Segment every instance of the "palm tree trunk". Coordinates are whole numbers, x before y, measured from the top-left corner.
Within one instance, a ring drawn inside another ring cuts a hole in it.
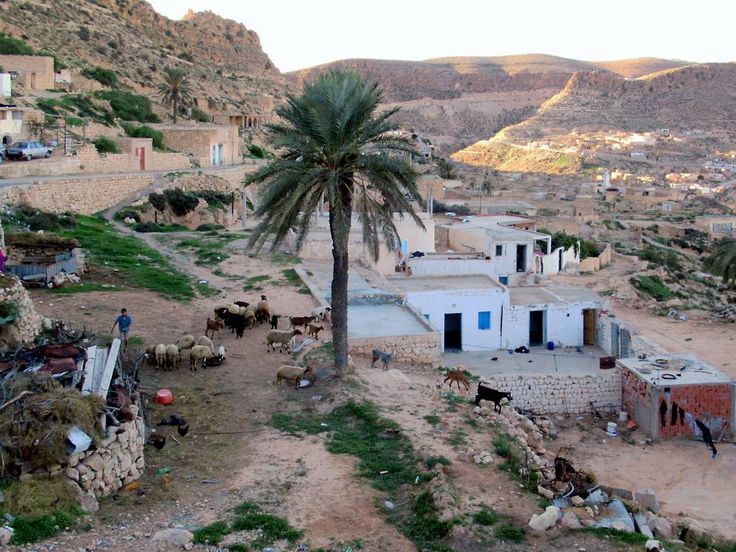
[[[334,209],[331,208],[329,217],[330,229],[333,245],[333,273],[331,289],[331,312],[334,350],[335,354],[335,366],[338,376],[346,375],[348,366],[348,282],[349,266],[348,243],[349,226],[345,229],[336,228],[339,223],[335,220]],[[350,194],[345,194],[346,200],[344,206],[348,215],[347,220],[350,225],[352,207]]]
[[[174,124],[177,124],[178,101],[178,98],[175,96],[172,103],[173,111],[172,115]]]

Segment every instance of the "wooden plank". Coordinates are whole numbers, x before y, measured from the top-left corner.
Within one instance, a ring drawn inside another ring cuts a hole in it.
[[[99,352],[97,345],[86,348],[87,358],[84,369],[84,379],[82,388],[82,392],[86,394],[91,394],[94,387],[95,370],[96,362],[96,358]]]
[[[114,338],[110,347],[100,381],[95,392],[97,394],[103,398],[106,398],[109,391],[112,376],[115,368],[118,362],[121,344],[121,340],[118,338]]]

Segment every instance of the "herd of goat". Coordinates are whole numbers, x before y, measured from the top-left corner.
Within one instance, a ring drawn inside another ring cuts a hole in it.
[[[173,344],[160,344],[147,346],[146,353],[149,364],[154,365],[158,368],[171,370],[180,366],[183,352],[188,351],[190,370],[196,371],[198,367],[216,366],[225,362],[226,350],[224,346],[215,347],[213,341],[215,334],[224,329],[230,329],[237,339],[243,338],[245,329],[267,322],[271,325],[266,338],[267,351],[275,351],[278,346],[280,351],[291,351],[296,335],[303,335],[301,328],[310,336],[319,341],[319,334],[324,328],[324,322],[330,320],[331,306],[321,306],[313,309],[309,316],[300,316],[288,317],[291,330],[278,330],[279,320],[284,316],[272,313],[266,295],[261,295],[260,301],[254,306],[244,300],[228,304],[220,304],[214,307],[214,318],[207,317],[204,335],[196,338],[192,335],[185,335]],[[292,382],[294,377],[278,376],[277,383],[284,379]]]

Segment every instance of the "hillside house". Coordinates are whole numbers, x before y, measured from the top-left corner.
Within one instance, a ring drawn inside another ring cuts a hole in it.
[[[709,237],[715,239],[723,237],[736,235],[736,216],[730,215],[732,216],[702,216],[696,217],[696,224],[700,227],[707,233]]]
[[[232,125],[202,124],[196,125],[152,125],[164,134],[164,143],[167,148],[192,156],[200,167],[206,167],[224,165],[231,165],[239,162],[241,157],[239,136],[237,127]]]
[[[5,71],[14,75],[14,79],[25,91],[40,91],[53,89],[55,80],[54,75],[54,61],[52,57],[48,56],[14,55],[0,55],[0,65]]]

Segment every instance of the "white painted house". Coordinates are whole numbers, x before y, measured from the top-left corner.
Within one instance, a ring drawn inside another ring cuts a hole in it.
[[[454,276],[401,277],[388,280],[404,294],[408,303],[422,315],[431,324],[441,332],[442,350],[482,351],[501,348],[504,311],[508,309],[509,296],[506,287],[485,275],[479,274],[467,274]]]
[[[503,348],[513,349],[522,346],[528,347],[545,345],[551,341],[558,347],[573,347],[596,344],[596,329],[597,317],[600,310],[600,298],[594,293],[581,288],[530,286],[530,287],[509,288],[510,306],[504,317]]]

